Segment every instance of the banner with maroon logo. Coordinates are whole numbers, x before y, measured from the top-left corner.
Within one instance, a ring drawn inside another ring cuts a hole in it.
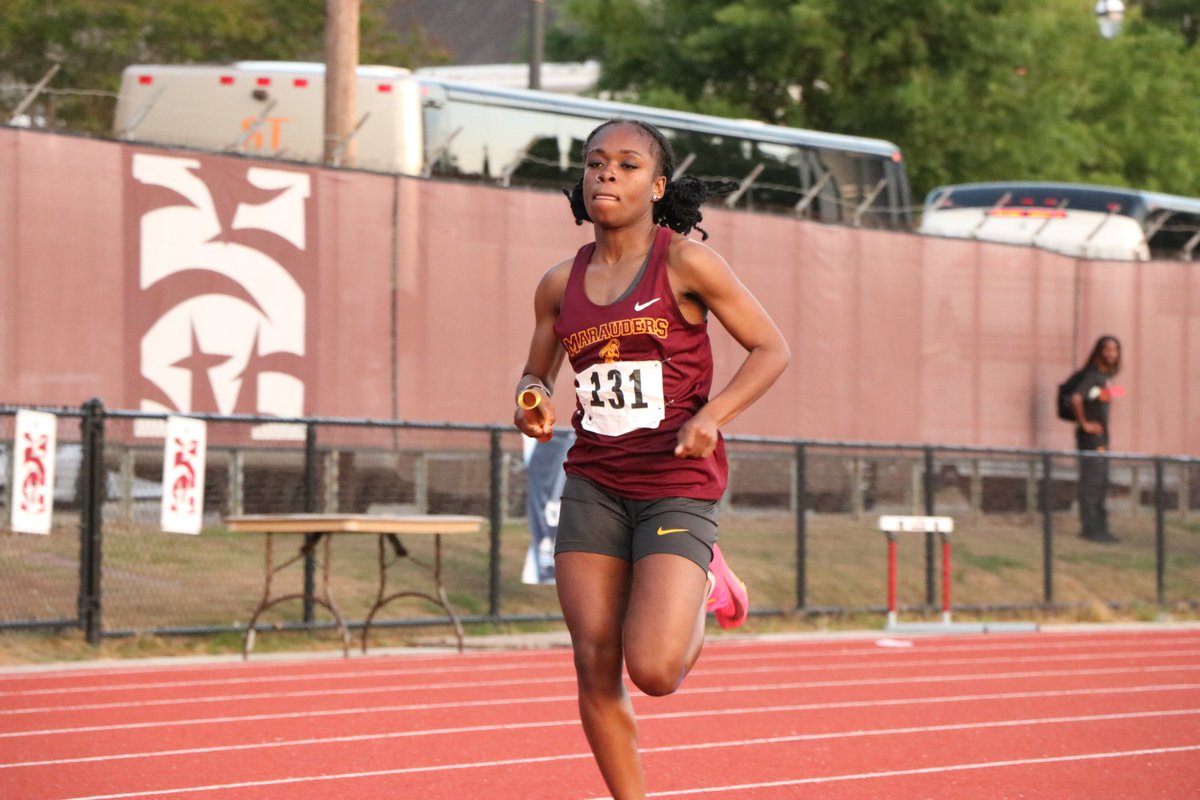
[[[167,420],[163,465],[161,527],[163,531],[187,534],[200,534],[203,522],[205,469],[206,461],[206,428],[205,421],[172,415]]]
[[[16,427],[14,447],[11,517],[12,530],[25,533],[50,534],[54,495],[54,477],[57,419],[53,413],[19,410],[16,415]]]
[[[247,160],[154,152],[131,153],[127,224],[132,284],[138,293],[127,321],[128,352],[137,355],[133,392],[142,411],[266,414],[287,417],[304,416],[315,375],[309,333],[316,279],[312,175],[306,170],[259,166]],[[292,438],[293,430],[260,425],[255,438]]]

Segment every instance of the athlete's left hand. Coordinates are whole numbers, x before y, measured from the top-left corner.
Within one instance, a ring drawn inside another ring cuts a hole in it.
[[[683,458],[706,458],[714,452],[718,441],[718,426],[701,415],[693,417],[680,428],[677,439],[677,445],[674,451],[675,456]]]

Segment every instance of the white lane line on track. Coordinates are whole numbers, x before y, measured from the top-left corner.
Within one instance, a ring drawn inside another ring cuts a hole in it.
[[[92,695],[103,692],[134,691],[143,694],[152,689],[177,689],[222,686],[318,681],[342,681],[365,678],[393,678],[429,675],[427,670],[369,670],[315,673],[302,676],[257,676],[240,679],[221,678],[181,681],[172,681],[0,691],[0,698],[66,695],[84,693]],[[878,660],[820,664],[787,664],[744,669],[712,669],[707,666],[717,662],[728,663],[729,659],[722,659],[718,656],[704,659],[692,674],[696,676],[749,674],[775,672],[783,670],[801,672],[901,668],[959,666],[996,663],[1002,660],[995,657],[963,658],[886,659],[892,651],[881,652]],[[1200,656],[1200,649],[1150,651],[1140,650],[1078,654],[1034,655],[1003,658],[1005,665],[1030,662],[1041,663],[1099,660],[1110,662],[1125,658],[1137,658],[1159,663],[1165,658],[1184,658]],[[466,684],[449,682],[392,686],[388,690],[410,691],[480,685],[475,681]],[[568,660],[563,657],[564,677],[545,676],[547,680],[576,680]],[[489,686],[514,685],[528,681],[527,676],[518,679],[494,681]],[[166,699],[162,702],[191,702],[186,698]],[[72,707],[76,710],[106,707],[99,705]],[[18,710],[0,709],[0,714],[22,712]],[[469,669],[473,673],[485,670]],[[739,660],[750,660],[748,655]],[[504,670],[515,668],[505,665]]]
[[[870,638],[864,640],[861,647],[838,650],[822,649],[820,643],[811,640],[792,642],[773,642],[759,639],[715,641],[723,652],[717,657],[730,659],[780,657],[866,656],[880,655],[880,648],[875,644],[882,636],[911,642],[915,650],[925,655],[968,652],[989,653],[996,651],[1031,650],[1042,652],[1049,650],[1083,650],[1125,647],[1144,649],[1168,646],[1183,646],[1194,647],[1200,639],[1200,628],[1190,635],[1152,636],[1109,638],[1091,638],[1085,640],[1046,633],[1035,634],[1035,638],[1016,638],[1010,634],[997,634],[966,636],[956,635],[950,639],[919,635],[906,636],[881,630],[873,632]],[[785,647],[792,647],[799,652],[781,651],[777,655],[735,652],[743,650],[779,650]]]
[[[731,716],[754,714],[807,712],[846,709],[928,705],[975,702],[988,702],[1050,698],[1111,695],[1127,695],[1200,689],[1200,684],[1169,684],[1156,686],[1053,690],[908,698],[898,698],[774,705],[754,707],[739,707],[639,714],[639,720],[646,721]],[[331,712],[291,712],[278,714],[168,721],[161,722],[67,728],[4,734],[5,737],[69,734],[210,724],[220,725],[234,723],[269,721],[320,716],[362,715],[368,713],[394,713],[414,710],[410,706],[345,709]],[[469,731],[478,732],[505,730],[511,723],[437,729],[418,729],[395,734],[411,738]],[[543,726],[552,727],[560,725],[562,720],[551,720],[546,722],[522,724],[524,728]],[[563,696],[555,700],[574,701],[575,696]],[[25,765],[17,762],[0,766],[5,768]],[[143,754],[152,758],[156,753],[150,752]],[[577,717],[570,717],[571,723],[577,723]]]
[[[166,796],[185,793],[271,786],[372,777],[495,767],[517,766],[560,761],[591,759],[591,752],[553,756],[531,757],[471,763],[356,772],[319,775],[178,788],[174,789],[143,791],[69,798],[63,800],[120,800],[127,798]]]
[[[253,660],[244,660],[240,652],[216,656],[167,656],[123,659],[112,658],[89,662],[72,662],[54,665],[0,665],[0,683],[12,680],[65,679],[87,677],[129,676],[148,673],[226,670],[234,672],[263,672],[310,668],[315,663],[347,663],[340,650],[313,650],[258,655]],[[441,650],[421,648],[382,648],[365,655],[352,651],[350,663],[395,661],[410,664],[425,664],[426,669],[478,660],[497,662],[509,659],[525,661],[555,657],[569,651],[569,647],[516,647],[509,649],[485,648],[458,653],[452,644]]]
[[[0,709],[0,717],[7,716],[12,717],[41,713],[52,713],[56,711],[88,711],[130,708],[144,708],[207,703],[217,703],[313,697],[351,696],[384,693],[417,693],[440,690],[493,689],[509,686],[528,686],[532,683],[528,675],[521,678],[487,681],[464,681],[421,684],[309,689],[284,692],[266,692],[166,698],[87,704]],[[538,676],[536,685],[546,685],[554,683],[575,684],[574,674],[559,677]],[[521,702],[523,698],[511,698],[508,702]]]
[[[549,665],[543,662],[533,663],[497,665],[469,665],[453,670],[429,668],[419,669],[383,669],[328,671],[291,675],[286,674],[238,677],[226,677],[170,681],[143,682],[5,690],[0,691],[0,697],[21,697],[78,693],[94,694],[99,692],[200,687],[217,685],[222,686],[317,681],[340,681],[363,678],[398,678],[427,675],[431,673],[461,672],[471,674],[482,672],[519,671],[526,673],[531,669],[545,670]],[[559,665],[567,671],[572,668],[570,654],[564,654]]]
[[[840,775],[767,782],[648,793],[647,797],[675,797],[783,787],[849,781],[947,773],[973,770],[1122,758],[1200,751],[1200,744],[1125,751],[1114,751],[1061,756],[946,765],[931,767]],[[606,796],[590,800],[612,800]]]
[[[520,730],[578,725],[578,719],[571,718],[544,722],[459,727],[425,731],[399,731],[267,742],[250,744],[182,748],[170,750],[7,763],[0,764],[0,769],[25,768],[120,760],[194,755],[303,746],[337,744],[405,738],[421,735],[447,735]],[[967,723],[950,723],[938,725],[859,731],[800,734],[740,741],[739,744],[766,744],[848,737],[941,732],[953,730],[969,730],[1078,722],[1110,721],[1200,715],[1200,708],[1141,711]],[[699,745],[668,746],[646,749],[642,752],[670,752],[676,750],[701,749],[717,745],[706,743]],[[722,715],[744,715],[761,711],[757,709],[723,710]],[[652,716],[643,716],[640,722],[656,718]]]
[[[1148,632],[1143,634],[1071,634],[1041,633],[1035,638],[1014,639],[1006,634],[1003,642],[990,637],[971,644],[934,640],[927,636],[913,637],[914,647],[909,655],[927,655],[955,652],[990,652],[1032,648],[1036,650],[1133,647],[1144,653],[1149,646],[1195,646],[1199,635],[1160,634]],[[314,659],[305,660],[301,654],[294,659],[270,662],[266,667],[262,661],[217,662],[200,664],[115,667],[102,666],[50,671],[41,668],[27,672],[0,670],[0,684],[19,681],[43,682],[49,679],[101,678],[170,672],[217,671],[241,672],[271,670],[270,674],[241,680],[306,679],[307,673],[290,674],[282,670],[311,666]],[[876,657],[882,655],[898,655],[893,651],[882,651],[874,645],[874,638],[865,638],[862,647],[827,649],[828,643],[812,639],[785,640],[737,639],[724,640],[712,638],[706,646],[705,661],[727,661],[824,658],[829,656],[848,657]],[[433,656],[404,655],[401,661],[407,665],[436,661],[446,662],[444,669],[469,671],[518,669],[544,665],[546,660],[561,660],[570,665],[570,650],[565,648],[534,652],[526,650],[475,652],[454,655],[452,661],[443,655]],[[428,673],[430,666],[381,672],[400,675]],[[465,663],[484,659],[491,661],[513,659],[504,663],[488,664]],[[778,650],[782,647],[794,649],[771,653],[743,652],[749,650]],[[363,659],[375,661],[397,658],[389,656],[370,656]],[[94,685],[83,690],[103,689],[103,685]],[[328,671],[331,676],[353,673]],[[226,682],[240,682],[235,677]]]
[[[819,658],[831,656],[858,656],[901,655],[891,651],[882,651],[875,643],[881,636],[911,642],[913,646],[908,655],[939,655],[951,653],[977,653],[984,654],[1022,650],[1045,652],[1049,650],[1104,651],[1117,647],[1133,648],[1145,651],[1161,647],[1195,647],[1200,640],[1200,627],[1190,634],[1128,636],[1079,638],[1080,634],[1063,635],[1050,633],[1039,633],[1031,637],[1016,638],[1016,634],[997,634],[967,636],[957,635],[947,638],[924,635],[906,635],[876,631],[858,647],[838,650],[823,649],[820,643],[811,640],[792,642],[757,639],[713,641],[713,646],[721,648],[718,654],[712,655],[705,651],[705,659],[735,660],[779,658]],[[779,652],[762,654],[761,650]]]
[[[457,735],[571,726],[576,727],[580,724],[577,718],[564,719],[540,722],[466,726],[410,731],[396,731],[376,733],[241,744],[105,755],[20,762],[0,763],[0,769],[7,769],[121,760],[179,756],[318,745],[335,744],[441,735]]]
[[[591,758],[591,752],[515,759],[506,759],[438,765],[292,777],[111,794],[72,798],[67,800],[117,800],[121,798],[161,796],[193,792],[282,785],[316,781],[332,781],[368,777],[376,777],[530,764]],[[867,737],[953,731],[968,729],[1071,723],[1092,720],[1084,718],[1016,720],[976,725],[950,725],[882,730],[854,731],[708,743],[682,746],[669,746],[643,749],[642,753],[660,753],[707,749],[754,746],[836,738]],[[930,773],[957,769],[1006,766],[1188,751],[1200,749],[1197,745],[1026,759],[1016,759],[967,765],[955,765],[875,773],[862,773],[856,776],[832,776],[771,783],[762,786],[825,782],[858,778]],[[687,790],[652,795],[662,796],[713,792],[717,787],[707,787],[702,790]],[[720,788],[725,791],[748,788],[757,784]],[[1110,715],[1097,715],[1095,719],[1102,720]],[[1200,713],[1199,708],[1185,713]],[[1111,715],[1118,719],[1124,715]]]
[[[353,696],[372,694],[453,689],[458,690],[492,689],[504,686],[526,686],[532,682],[526,677],[521,679],[423,684],[407,686],[393,686],[330,688],[283,692],[272,692],[157,699],[149,700],[9,709],[0,709],[0,716],[9,718],[39,714],[145,708],[214,703],[292,699],[310,697]],[[782,682],[741,686],[695,687],[679,689],[675,695],[718,692],[740,692],[863,686],[874,686],[884,682],[891,684],[904,684],[978,680],[978,681],[1102,675],[1200,670],[1199,663],[1187,664],[991,673],[939,674],[898,677],[894,676],[824,681]],[[569,677],[538,677],[537,685],[576,682],[573,675]],[[428,703],[411,706],[415,708],[455,707],[456,703]],[[503,702],[538,702],[541,698],[513,697]],[[735,675],[751,674],[754,670],[741,670],[727,673]],[[718,672],[705,672],[709,676],[722,674]]]

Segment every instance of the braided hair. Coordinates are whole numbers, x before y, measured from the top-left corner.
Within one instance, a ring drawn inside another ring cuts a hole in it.
[[[685,235],[694,228],[706,240],[709,234],[697,224],[703,219],[700,207],[710,195],[731,191],[737,185],[729,182],[707,182],[693,176],[686,175],[672,180],[675,169],[675,156],[668,140],[658,128],[640,120],[625,118],[614,118],[600,124],[588,136],[584,145],[585,156],[592,140],[605,128],[618,124],[629,124],[641,129],[651,139],[651,155],[657,161],[657,173],[667,177],[667,185],[661,198],[653,204],[653,222]],[[584,202],[583,177],[570,189],[564,189],[577,225],[591,221]]]

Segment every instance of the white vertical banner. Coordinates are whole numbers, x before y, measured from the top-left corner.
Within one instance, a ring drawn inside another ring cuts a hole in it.
[[[185,417],[169,416],[167,420],[163,467],[161,528],[165,532],[199,534],[202,528],[206,449],[206,426],[204,421]]]
[[[27,410],[17,410],[14,447],[11,516],[12,529],[18,532],[40,534],[50,534],[54,494],[54,474],[57,420],[54,414]]]

